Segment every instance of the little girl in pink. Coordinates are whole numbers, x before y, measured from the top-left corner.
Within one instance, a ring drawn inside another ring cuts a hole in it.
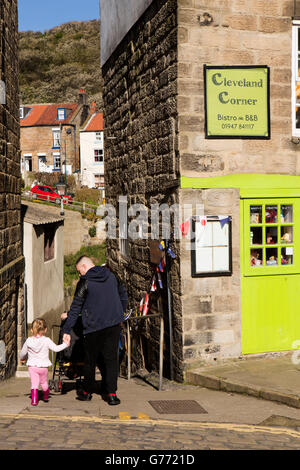
[[[20,358],[22,362],[27,354],[28,356],[27,364],[29,373],[31,380],[31,404],[35,407],[38,403],[38,389],[40,384],[43,391],[43,397],[45,402],[48,402],[49,397],[48,374],[48,367],[52,365],[49,359],[49,349],[55,352],[61,351],[69,346],[68,342],[57,346],[50,338],[45,336],[47,330],[47,326],[44,319],[35,319],[32,324],[32,328],[31,330],[33,335],[26,340],[20,353]]]

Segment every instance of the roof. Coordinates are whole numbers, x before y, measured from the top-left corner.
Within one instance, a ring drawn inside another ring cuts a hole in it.
[[[68,124],[71,120],[75,112],[79,106],[77,103],[67,104],[61,103],[63,104],[40,104],[24,105],[24,107],[31,109],[27,115],[24,119],[20,119],[20,126],[23,127],[46,125],[51,125]],[[57,120],[57,111],[59,108],[63,108],[69,111],[65,120]]]
[[[33,225],[42,225],[52,223],[60,222],[64,220],[64,218],[57,214],[49,212],[48,207],[46,209],[39,204],[34,203],[34,206],[26,203],[23,200],[21,206],[22,217],[23,221],[29,223]]]
[[[82,131],[87,132],[92,132],[103,131],[103,113],[99,113],[94,113],[90,118],[85,126]]]

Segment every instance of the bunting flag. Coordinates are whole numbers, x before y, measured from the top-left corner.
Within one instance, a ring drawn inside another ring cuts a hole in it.
[[[190,221],[189,219],[187,220],[181,224],[181,226],[182,236],[184,237],[189,233],[190,229]]]
[[[144,302],[144,298],[143,298],[140,303],[140,309],[139,307],[140,314],[142,314]]]
[[[170,247],[169,246],[167,252],[174,260],[176,257],[176,256],[173,251],[172,251]]]
[[[218,216],[221,226],[221,228],[223,228],[225,224],[229,222],[230,221],[230,217],[228,216]]]
[[[124,320],[127,320],[131,316],[133,312],[133,307],[129,312],[125,312],[124,315]]]
[[[164,241],[161,241],[158,247],[159,247],[160,250],[164,250],[165,249],[165,245]]]
[[[166,266],[165,260],[162,258],[161,261],[158,266],[160,271],[160,272],[164,272],[164,270]]]
[[[160,272],[158,266],[157,268],[157,275],[160,288],[163,289],[162,279],[161,278]]]
[[[153,292],[157,290],[156,282],[155,277],[156,276],[153,276],[151,288],[151,292]]]
[[[144,306],[142,314],[144,316],[146,316],[148,312],[149,308],[149,295],[147,292],[145,299]]]

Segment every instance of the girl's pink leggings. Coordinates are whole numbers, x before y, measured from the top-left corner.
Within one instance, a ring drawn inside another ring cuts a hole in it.
[[[38,389],[40,384],[43,391],[49,390],[48,389],[48,367],[38,367],[28,366],[28,370],[31,380],[31,389]]]

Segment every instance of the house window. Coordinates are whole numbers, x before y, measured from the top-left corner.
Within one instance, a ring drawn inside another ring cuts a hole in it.
[[[294,22],[293,31],[293,43],[292,41],[293,48],[292,55],[293,59],[292,76],[292,124],[293,128],[292,130],[293,136],[297,136],[300,137],[300,22]]]
[[[60,169],[61,167],[61,159],[60,154],[53,154],[53,165],[54,169]]]
[[[103,150],[99,149],[95,149],[94,152],[94,161],[97,162],[103,162]]]
[[[57,120],[65,120],[65,109],[63,108],[58,108],[57,111]]]
[[[33,166],[32,155],[24,155],[24,167],[25,171],[29,171],[29,172],[33,171]]]
[[[98,141],[102,142],[103,138],[102,134],[104,133],[100,132],[96,132],[96,141]]]
[[[104,186],[104,175],[95,174],[94,177],[94,186],[98,188],[101,187],[103,188]]]
[[[60,130],[58,129],[54,129],[52,130],[53,144],[53,148],[60,148]]]
[[[44,237],[44,262],[54,259],[55,247],[55,235],[56,229],[54,224],[47,224],[46,226],[45,224]]]

